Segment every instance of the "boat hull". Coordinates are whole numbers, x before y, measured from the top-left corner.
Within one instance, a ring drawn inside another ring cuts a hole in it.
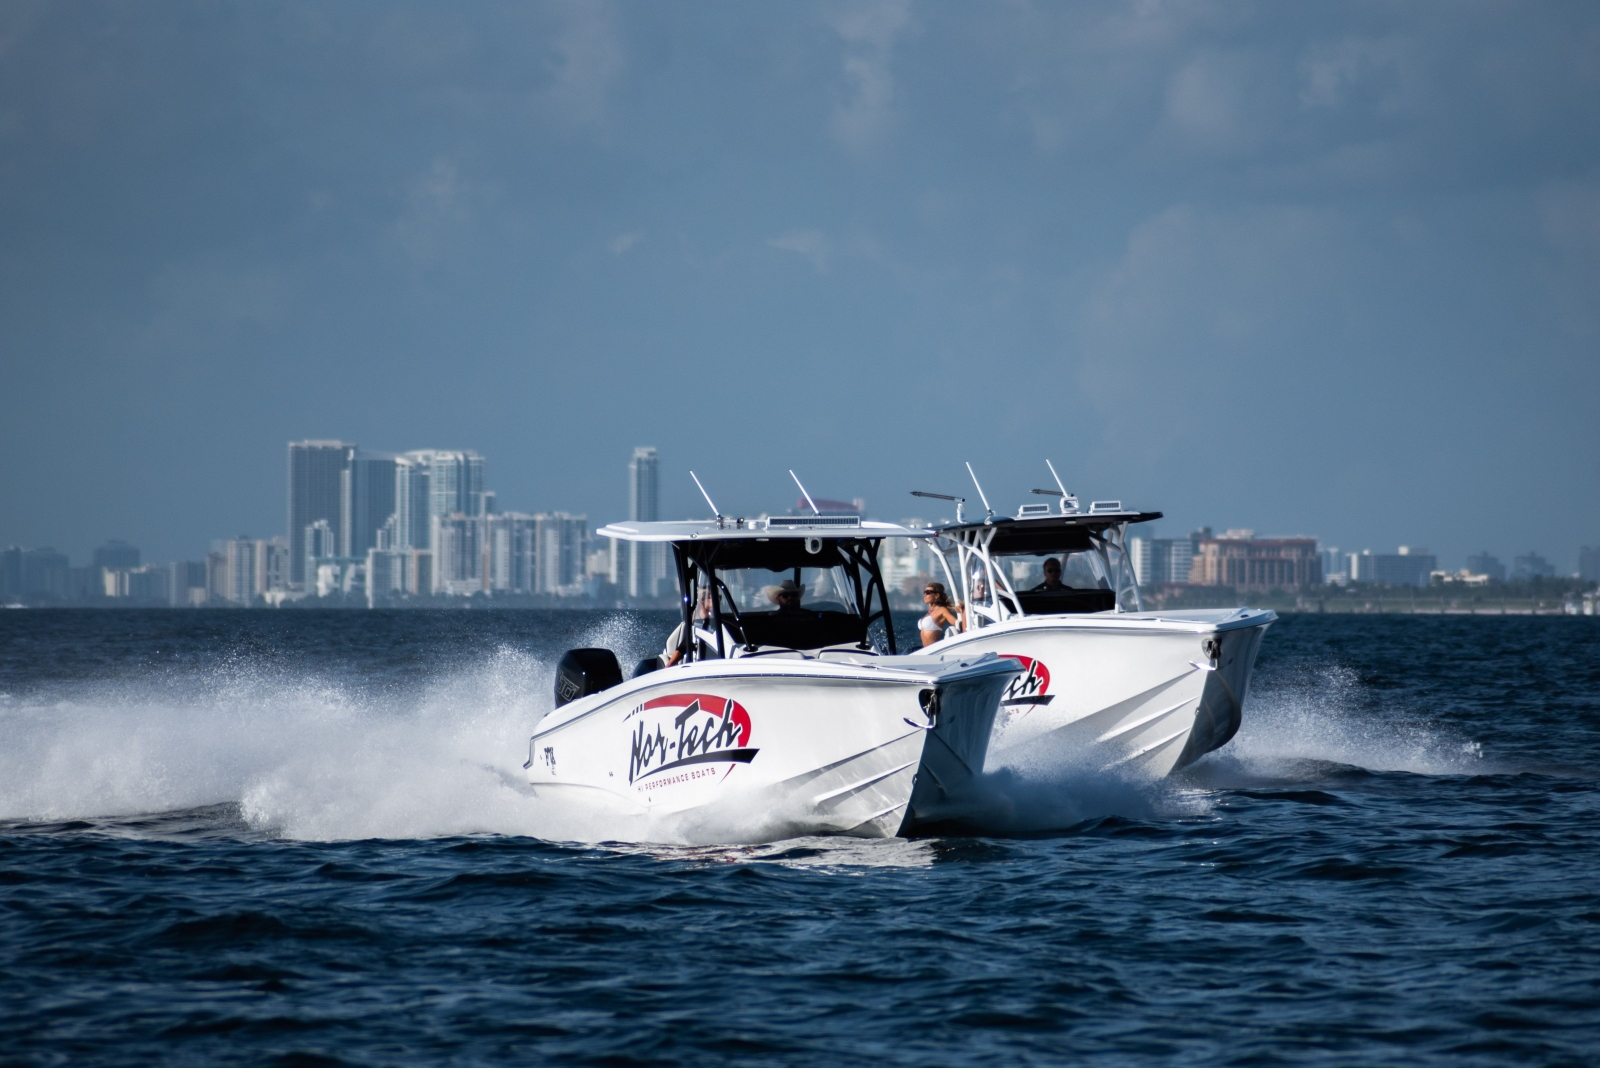
[[[531,740],[528,779],[537,794],[567,799],[600,812],[644,821],[643,836],[708,844],[822,834],[886,837],[906,833],[949,802],[948,794],[983,768],[1001,693],[1018,672],[1015,662],[970,653],[958,661],[860,657],[829,662],[770,658],[702,662],[657,671],[559,709],[544,720]]]
[[[1024,670],[1003,697],[988,764],[1024,764],[1033,753],[1152,778],[1171,774],[1226,743],[1238,729],[1254,664],[1266,627],[1277,618],[1275,613],[1247,609],[1169,614],[1125,613],[1021,618],[951,638],[925,649],[928,654],[991,652],[1017,659]]]

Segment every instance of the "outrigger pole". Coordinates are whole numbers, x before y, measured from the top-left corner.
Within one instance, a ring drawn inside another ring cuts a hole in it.
[[[820,510],[803,485],[794,471],[791,468],[789,471],[791,478],[795,481],[808,505],[811,507],[814,515],[820,515]]]
[[[706,500],[719,524],[721,526],[725,518],[709,496],[709,494],[694,472],[691,469],[690,474],[702,495]]]
[[[992,508],[989,504],[970,462],[966,462],[966,466],[987,512],[986,523],[994,517],[994,513]]]
[[[966,498],[956,496],[922,491],[910,491],[911,495],[924,498],[952,501],[956,503],[956,523],[964,523],[962,509]]]

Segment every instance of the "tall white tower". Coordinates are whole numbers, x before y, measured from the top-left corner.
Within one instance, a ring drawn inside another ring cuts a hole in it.
[[[629,520],[652,522],[659,520],[659,460],[656,448],[641,446],[635,448],[629,464]],[[628,596],[650,598],[658,596],[659,582],[666,574],[664,547],[653,543],[629,542],[628,546],[627,589]]]

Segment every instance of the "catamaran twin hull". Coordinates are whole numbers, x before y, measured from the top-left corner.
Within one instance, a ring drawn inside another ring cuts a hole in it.
[[[982,769],[1001,693],[1020,670],[1014,660],[970,654],[958,659],[853,656],[824,660],[709,660],[653,672],[554,710],[531,738],[528,778],[537,793],[570,799],[617,816],[668,817],[674,838],[720,842],[824,834],[888,837],[906,833],[921,823],[960,815],[950,794]]]
[[[1238,729],[1251,672],[1267,625],[1277,618],[1271,611],[1243,609],[1164,613],[1131,613],[1022,617],[945,640],[927,651],[944,656],[990,652],[1015,659],[1024,670],[1006,689],[989,756],[989,766],[1026,763],[1031,754],[1131,772],[1136,776],[1161,777],[1180,769],[1227,742]]]

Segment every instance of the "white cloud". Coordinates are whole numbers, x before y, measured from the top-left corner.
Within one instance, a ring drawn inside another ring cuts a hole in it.
[[[1254,147],[1267,132],[1260,102],[1271,86],[1264,85],[1253,56],[1243,51],[1221,52],[1204,51],[1176,70],[1167,87],[1163,129],[1191,146],[1210,152],[1236,152]]]
[[[1404,108],[1412,90],[1406,83],[1405,71],[1418,67],[1419,61],[1399,38],[1369,39],[1346,38],[1331,42],[1321,42],[1308,49],[1299,62],[1300,91],[1299,97],[1302,107],[1309,109],[1338,109],[1365,97],[1379,113],[1391,113]]]
[[[567,0],[554,8],[560,24],[553,41],[554,59],[549,64],[552,82],[543,95],[547,108],[564,121],[575,126],[603,127],[607,121],[609,91],[625,69],[625,54],[618,34],[614,9],[606,0]]]
[[[876,0],[839,10],[829,22],[847,47],[842,64],[846,95],[835,107],[831,125],[834,136],[847,147],[858,152],[870,151],[880,143],[892,120],[896,89],[891,67],[893,47],[898,36],[911,24],[910,0]]]
[[[642,232],[630,232],[615,236],[608,245],[613,254],[622,255],[629,251],[636,245],[644,240],[646,235]]]
[[[819,274],[826,274],[832,250],[831,243],[824,234],[813,230],[793,230],[767,241],[769,247],[797,254],[809,260]]]
[[[434,259],[451,240],[471,225],[478,205],[490,198],[490,190],[462,177],[454,161],[446,157],[436,157],[427,170],[411,178],[406,187],[406,208],[393,225],[393,237],[410,258],[420,262]]]

